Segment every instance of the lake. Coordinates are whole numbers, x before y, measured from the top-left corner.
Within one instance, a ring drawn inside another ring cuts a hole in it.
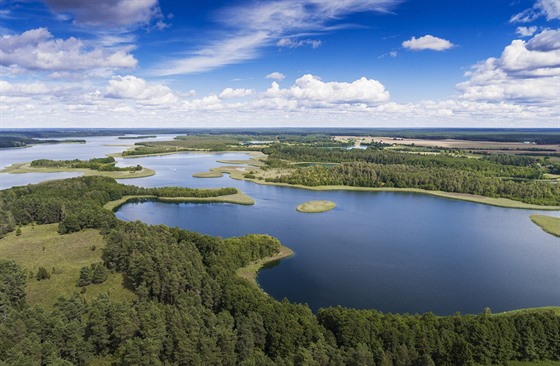
[[[373,308],[386,312],[432,312],[443,315],[459,311],[463,313],[481,313],[486,306],[497,312],[526,307],[560,305],[560,244],[558,238],[545,233],[530,221],[529,215],[538,211],[507,209],[411,193],[334,191],[318,192],[291,188],[259,185],[226,177],[205,179],[193,178],[191,174],[222,165],[215,160],[246,159],[248,155],[241,153],[202,154],[187,153],[118,160],[120,165],[141,165],[157,170],[156,176],[120,181],[124,183],[150,187],[174,185],[192,187],[236,187],[255,199],[255,206],[241,206],[229,204],[167,204],[155,202],[131,203],[122,207],[116,215],[123,220],[140,220],[152,224],[164,224],[224,237],[256,233],[265,233],[275,236],[295,251],[296,255],[260,272],[258,282],[265,291],[275,298],[307,303],[315,310],[321,307],[339,305],[360,308]],[[119,140],[115,137],[87,138],[87,144],[37,145],[30,148],[0,150],[0,166],[41,158],[54,159],[91,158],[122,151],[125,147],[116,145],[133,144],[136,140]],[[67,173],[0,175],[0,188],[55,178]],[[317,214],[298,213],[295,208],[299,203],[318,199],[332,200],[338,205],[333,211]]]

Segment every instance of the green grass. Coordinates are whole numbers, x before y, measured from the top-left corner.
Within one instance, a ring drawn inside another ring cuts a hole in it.
[[[31,305],[40,304],[50,309],[60,296],[66,297],[81,290],[76,285],[81,267],[90,265],[101,261],[102,250],[106,244],[99,232],[91,229],[84,230],[76,233],[61,235],[57,233],[57,223],[47,225],[28,225],[21,228],[23,234],[17,237],[13,231],[0,240],[0,257],[13,260],[25,269],[26,273],[33,273],[33,277],[27,279],[27,303]],[[102,293],[107,293],[115,300],[134,300],[136,295],[122,286],[123,278],[120,273],[111,273],[107,281],[101,284],[87,286],[87,291],[82,295],[89,301]],[[51,275],[50,279],[38,281],[34,278],[40,266],[45,267]],[[93,246],[97,247],[94,251],[90,250]]]
[[[260,260],[252,262],[244,267],[240,268],[236,271],[237,275],[243,278],[253,285],[259,288],[256,278],[258,274],[262,267],[269,263],[273,262],[289,257],[293,255],[293,251],[289,248],[284,246],[281,246],[280,251],[276,255],[269,257],[264,258]]]
[[[223,173],[221,172],[217,169],[211,169],[210,171],[206,172],[195,173],[191,176],[193,177],[198,178],[219,178],[223,177]]]
[[[549,216],[536,214],[529,216],[533,222],[540,227],[545,231],[550,234],[560,237],[560,218],[556,217]]]
[[[139,171],[101,171],[89,169],[70,168],[58,167],[50,167],[46,168],[40,167],[31,167],[30,163],[17,163],[0,170],[0,173],[20,174],[31,173],[44,173],[67,172],[80,172],[87,176],[92,176],[92,175],[109,177],[117,179],[122,179],[141,178],[155,175],[155,171],[145,167]]]
[[[334,202],[325,200],[318,200],[314,201],[309,201],[299,205],[295,208],[298,212],[311,213],[319,213],[328,211],[333,209],[337,206]]]

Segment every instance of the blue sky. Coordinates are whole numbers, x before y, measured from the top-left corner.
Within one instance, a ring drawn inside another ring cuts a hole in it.
[[[0,0],[0,127],[333,127],[560,127],[560,0],[343,0],[193,1],[161,0]]]

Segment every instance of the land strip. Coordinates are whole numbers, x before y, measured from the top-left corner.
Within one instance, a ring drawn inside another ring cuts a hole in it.
[[[318,191],[341,190],[357,191],[380,192],[386,191],[393,192],[406,192],[430,195],[444,198],[467,201],[477,203],[500,207],[522,209],[555,211],[560,210],[560,206],[547,206],[531,204],[526,203],[505,198],[495,198],[477,195],[439,191],[433,191],[415,188],[399,188],[385,187],[379,188],[344,186],[340,185],[336,186],[310,186],[273,182],[268,182],[261,178],[268,176],[273,176],[279,173],[281,174],[281,169],[274,171],[264,171],[258,167],[252,167],[248,170],[254,171],[257,174],[265,176],[257,176],[251,179],[246,177],[248,167],[222,166],[223,167],[213,168],[206,172],[193,174],[194,177],[205,178],[220,177],[224,174],[228,174],[234,179],[250,181],[259,184],[298,188]]]
[[[294,253],[291,249],[282,245],[279,252],[273,256],[264,258],[250,263],[246,266],[236,270],[237,275],[243,278],[256,287],[260,288],[256,279],[259,271],[266,265],[292,256]]]
[[[141,178],[155,175],[156,171],[145,167],[138,171],[102,171],[84,168],[53,167],[33,167],[27,162],[23,163],[16,163],[9,166],[0,171],[0,173],[18,174],[33,173],[46,173],[69,172],[79,172],[86,176],[92,176],[92,175],[109,177],[116,179],[124,179]]]
[[[530,216],[530,217],[533,222],[540,227],[546,232],[550,234],[555,236],[560,237],[560,217],[555,217],[544,215],[534,214]]]
[[[147,199],[170,203],[229,203],[243,205],[252,205],[256,202],[251,197],[238,190],[236,194],[213,197],[158,197],[154,195],[135,195],[125,196],[118,200],[107,202],[103,208],[113,211],[130,201]]]

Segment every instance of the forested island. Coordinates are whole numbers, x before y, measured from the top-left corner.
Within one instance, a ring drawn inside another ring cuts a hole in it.
[[[80,171],[87,175],[101,175],[121,179],[146,177],[155,174],[154,170],[143,167],[139,165],[127,167],[116,167],[116,160],[110,156],[103,158],[95,158],[87,160],[81,160],[77,159],[71,160],[56,160],[42,159],[34,160],[29,163],[16,163],[0,171],[0,173],[5,173],[20,174],[36,172],[46,173],[55,172],[63,172]]]
[[[559,360],[560,318],[557,308],[531,310],[493,315],[489,309],[478,315],[451,316],[383,314],[374,310],[355,310],[338,307],[322,309],[314,315],[306,305],[274,300],[237,274],[238,269],[254,261],[276,255],[280,250],[280,242],[267,235],[249,235],[237,238],[224,239],[164,226],[151,226],[138,222],[120,222],[104,205],[129,195],[198,196],[229,194],[230,190],[212,192],[179,188],[148,189],[119,184],[112,179],[103,177],[82,177],[12,188],[0,192],[0,227],[4,236],[0,241],[0,250],[11,240],[31,234],[34,226],[57,224],[60,238],[87,230],[99,230],[104,246],[99,259],[107,272],[122,274],[124,288],[135,296],[131,299],[118,294],[125,290],[102,294],[87,302],[83,299],[93,285],[78,287],[81,276],[76,273],[74,294],[57,300],[51,305],[41,304],[40,298],[31,305],[26,302],[26,282],[35,281],[46,287],[60,274],[52,273],[40,279],[21,264],[8,259],[0,260],[1,315],[0,330],[0,360],[7,365],[42,364],[57,365],[114,364],[123,365],[203,364],[366,365],[440,365],[505,364],[511,361]]]

